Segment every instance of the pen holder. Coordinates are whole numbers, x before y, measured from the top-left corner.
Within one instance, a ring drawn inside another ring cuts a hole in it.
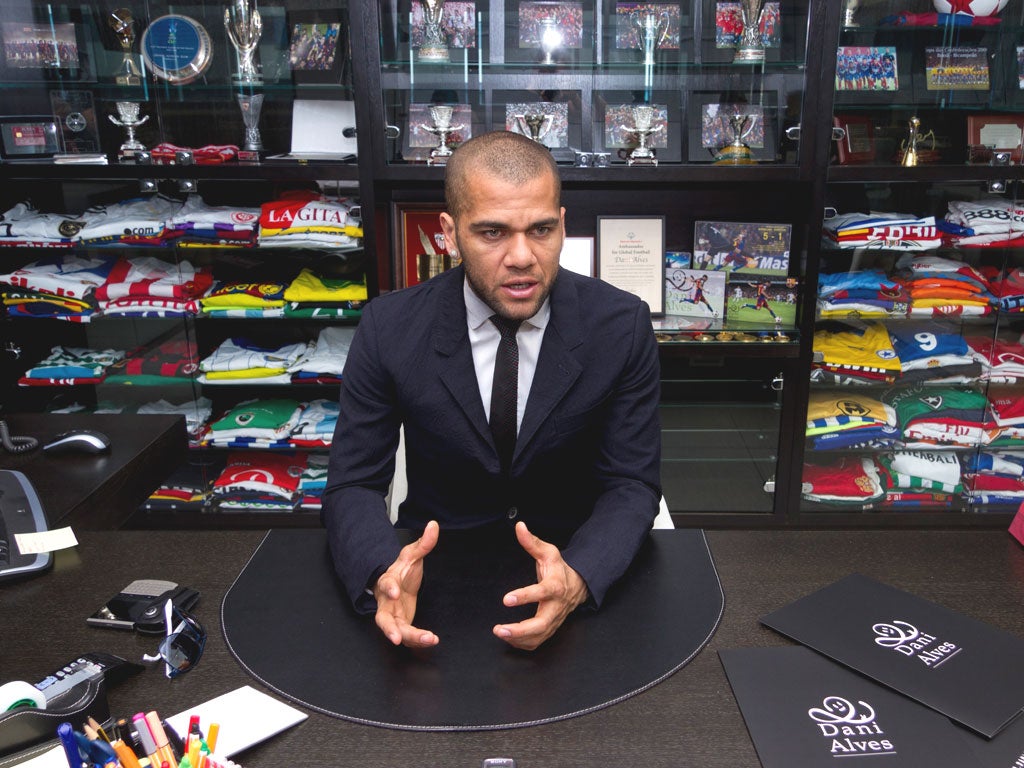
[[[45,709],[27,706],[0,713],[0,762],[7,755],[55,738],[57,726],[63,722],[70,722],[79,728],[90,716],[99,722],[105,722],[110,716],[105,677],[99,675],[74,686],[50,701]]]

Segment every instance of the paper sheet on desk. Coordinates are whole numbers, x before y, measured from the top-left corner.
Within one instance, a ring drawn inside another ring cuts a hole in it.
[[[191,715],[199,715],[201,728],[205,733],[211,723],[219,723],[220,727],[215,753],[222,757],[230,757],[249,747],[275,735],[307,718],[307,714],[249,686],[244,686],[188,709],[167,719],[167,723],[184,739]]]
[[[14,540],[20,554],[24,555],[44,553],[66,548],[77,546],[78,542],[70,526],[58,529],[31,533],[14,533]]]

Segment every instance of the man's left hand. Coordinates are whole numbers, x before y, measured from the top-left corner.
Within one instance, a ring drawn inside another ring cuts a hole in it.
[[[538,607],[535,616],[519,623],[496,625],[493,630],[494,634],[514,647],[526,650],[534,650],[553,635],[573,610],[587,599],[588,595],[586,584],[580,575],[564,561],[558,548],[532,534],[523,522],[518,522],[515,529],[518,542],[536,561],[537,583],[508,593],[503,598],[504,605],[510,607],[536,602]]]

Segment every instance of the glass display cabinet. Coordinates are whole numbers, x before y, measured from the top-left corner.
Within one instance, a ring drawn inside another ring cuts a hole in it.
[[[998,525],[1024,500],[1021,466],[1024,455],[1016,413],[1024,396],[1017,362],[1022,359],[1019,276],[1024,257],[1024,209],[1020,170],[1024,101],[1024,8],[1002,2],[958,4],[978,15],[950,15],[949,3],[846,2],[837,45],[833,113],[835,143],[825,196],[826,211],[818,269],[799,519],[834,523]]]

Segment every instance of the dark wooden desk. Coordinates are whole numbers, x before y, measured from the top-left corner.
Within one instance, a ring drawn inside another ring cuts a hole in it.
[[[301,724],[238,757],[244,768],[281,765],[386,768],[411,765],[477,768],[484,757],[516,757],[520,768],[619,766],[626,768],[758,768],[759,763],[716,653],[723,648],[789,644],[785,639],[759,625],[757,618],[850,572],[859,571],[1024,637],[1024,549],[1003,531],[959,531],[710,531],[708,537],[726,595],[725,618],[709,646],[681,671],[646,692],[599,712],[547,725],[503,731],[448,733],[397,731],[359,725],[313,713]],[[211,632],[205,656],[194,671],[172,682],[152,668],[111,690],[112,710],[127,714],[154,708],[168,716],[246,683],[261,687],[239,667],[225,646],[219,623],[220,600],[263,536],[252,531],[170,532],[113,531],[81,533],[79,548],[58,553],[54,571],[30,581],[0,586],[0,679],[35,680],[80,652],[99,650],[134,659],[153,650],[153,642],[137,635],[87,627],[83,618],[134,578],[167,578],[202,590],[196,612]]]
[[[25,474],[35,487],[46,512],[51,527],[69,525],[85,529],[111,529],[124,524],[136,509],[187,455],[187,440],[183,416],[168,415],[19,414],[4,416],[12,435],[31,436],[40,441],[40,447],[27,453],[11,454],[0,448],[0,469],[16,470]],[[72,429],[93,429],[106,434],[111,440],[111,452],[99,454],[74,453],[46,454],[41,448],[57,434]]]

